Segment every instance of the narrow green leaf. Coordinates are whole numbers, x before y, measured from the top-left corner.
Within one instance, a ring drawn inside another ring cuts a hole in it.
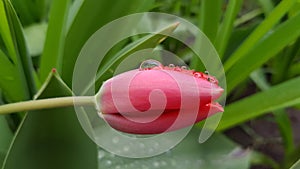
[[[44,48],[44,44],[46,36],[47,28],[47,23],[43,22],[44,23],[34,24],[29,26],[24,29],[24,33],[26,38],[26,42],[28,45],[28,49],[30,56],[35,57],[33,56],[38,56],[42,54]]]
[[[62,64],[62,77],[69,86],[71,84],[73,71],[76,60],[82,47],[90,36],[96,31],[107,23],[113,20],[126,15],[134,13],[148,11],[152,6],[154,2],[153,0],[133,0],[128,3],[128,1],[118,0],[114,1],[112,6],[112,1],[102,1],[88,0],[84,0],[73,22],[70,27],[69,31],[67,34],[64,53],[64,56]],[[122,31],[123,27],[119,29]]]
[[[9,56],[13,62],[14,63],[16,64],[17,62],[16,53],[13,40],[12,33],[10,29],[10,24],[8,20],[8,17],[6,9],[4,2],[5,1],[0,1],[0,33],[6,47],[8,52]]]
[[[63,50],[65,43],[65,41],[67,25],[68,14],[71,1],[72,0],[54,0],[52,5],[48,27],[45,45],[43,54],[41,58],[40,65],[40,77],[41,81],[44,81],[48,75],[48,73],[52,68],[56,68],[59,73],[61,73],[62,67],[63,54]]]
[[[250,73],[259,67],[280,51],[286,46],[292,42],[299,37],[300,33],[300,13],[298,15],[290,19],[283,23],[274,30],[267,35],[261,41],[257,42],[255,46],[228,71],[226,76],[227,80],[227,87],[228,94],[241,82],[247,78]]]
[[[6,116],[0,115],[0,134],[1,132],[0,139],[0,167],[2,166],[4,159],[9,147],[11,141],[13,137],[13,134],[9,127],[5,118],[5,117]]]
[[[284,144],[285,148],[285,151],[287,155],[291,154],[295,147],[293,139],[293,132],[291,124],[290,119],[287,113],[284,109],[277,109],[279,110],[274,110],[273,113],[274,116],[277,124],[279,128]],[[252,80],[257,84],[257,86],[264,91],[271,89],[270,88],[270,86],[267,81],[263,73],[260,68],[259,70],[257,70],[253,73],[251,75]]]
[[[37,0],[39,1],[33,0],[25,0],[27,1],[21,0],[11,0],[12,3],[18,15],[23,26],[27,26],[37,22],[40,22],[46,19],[47,19],[48,8],[49,2],[51,0]]]
[[[67,32],[68,32],[71,26],[74,21],[75,17],[76,17],[84,1],[85,0],[75,0],[72,4],[70,8],[67,22]]]
[[[213,44],[215,42],[215,38],[217,34],[219,24],[222,10],[221,11],[222,2],[224,1],[216,0],[202,0],[200,12],[199,17],[199,26],[202,31],[210,40]],[[200,71],[203,67],[202,63],[199,58],[198,56],[193,56],[191,60],[190,67],[195,70]],[[196,39],[194,45],[197,47],[202,45],[199,45],[199,43],[200,39]]]
[[[218,29],[219,24],[221,15],[221,11],[222,1],[216,0],[202,0],[201,3],[201,9],[199,17],[200,28],[209,39],[213,42],[214,42]]]
[[[1,167],[2,166],[7,152],[11,141],[13,137],[13,133],[10,129],[5,116],[4,115],[0,115],[0,148],[0,169]],[[0,98],[0,105],[4,104],[3,103],[2,99]],[[2,95],[1,89],[0,91],[0,96]],[[1,64],[1,60],[0,62]]]
[[[293,165],[290,169],[300,169],[300,159],[294,164]]]
[[[36,92],[36,86],[34,80],[34,71],[30,56],[27,48],[23,31],[21,25],[15,12],[9,0],[2,0],[0,3],[0,13],[1,11],[0,19],[3,23],[0,24],[0,32],[1,36],[4,36],[4,42],[6,47],[8,51],[9,56],[13,62],[16,66],[17,70],[19,71],[19,75],[22,80],[22,83],[18,85],[22,85],[25,91],[28,91],[28,95],[24,96],[27,99],[31,98]]]
[[[230,36],[231,36],[234,25],[234,20],[235,20],[237,15],[240,10],[242,3],[242,1],[240,0],[232,0],[228,2],[227,8],[225,13],[224,18],[220,27],[219,27],[217,35],[215,39],[215,45],[216,49],[218,52],[221,59],[222,59],[226,49],[227,45],[229,41]]]
[[[0,89],[2,89],[2,92],[5,97],[10,100],[15,101],[23,100],[25,95],[27,94],[24,90],[22,86],[20,85],[22,82],[19,76],[18,75],[18,71],[5,54],[0,50]]]
[[[281,1],[281,3],[274,8],[274,9],[267,17],[253,32],[241,45],[231,56],[225,63],[224,68],[225,72],[227,72],[235,63],[241,59],[246,57],[246,55],[256,44],[273,26],[279,22],[281,18],[285,15],[295,2],[297,0],[284,0],[286,1]]]
[[[235,102],[225,107],[225,111],[223,115],[220,123],[217,130],[224,130],[228,128],[259,116],[272,111],[283,108],[295,105],[300,103],[300,88],[298,87],[300,83],[300,77],[298,77],[273,87],[268,90],[258,93],[241,100]]]
[[[27,169],[84,169],[82,168],[95,169],[98,167],[97,162],[97,149],[95,145],[84,132],[72,107],[60,108],[28,112],[21,123],[12,143],[2,169],[16,169],[18,168]],[[39,93],[37,99],[49,98],[56,97],[71,96],[72,94],[71,90],[66,86],[57,74],[52,72]]]
[[[272,0],[258,0],[258,1],[260,4],[263,10],[265,15],[269,15],[273,9],[274,8],[274,4],[273,4]]]

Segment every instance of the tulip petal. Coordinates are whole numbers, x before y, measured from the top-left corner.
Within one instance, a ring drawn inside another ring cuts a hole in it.
[[[176,122],[177,117],[178,118],[180,110],[165,110],[165,112],[155,120],[151,122],[147,123],[141,123],[135,122],[140,118],[145,118],[142,116],[136,117],[137,119],[134,121],[131,120],[118,113],[110,114],[102,114],[106,122],[113,128],[120,131],[128,133],[137,134],[155,134],[177,130],[182,128],[187,127],[207,118],[207,117],[219,112],[222,112],[223,110],[222,106],[216,103],[211,103],[204,106],[200,106],[199,112],[197,112],[197,116],[195,117],[193,112],[190,112],[190,115],[184,111],[185,115],[183,117],[186,119],[182,119],[178,122]]]
[[[131,111],[129,106],[133,106],[137,110],[142,112],[148,110],[152,104],[149,100],[150,93],[160,91],[165,95],[165,98],[155,98],[151,100],[161,101],[162,99],[166,99],[165,109],[180,109],[182,98],[187,98],[189,104],[185,104],[185,106],[194,105],[195,101],[199,100],[199,103],[195,103],[201,105],[209,103],[221,96],[223,89],[216,85],[206,80],[200,78],[196,78],[190,75],[181,73],[176,71],[166,70],[151,70],[143,71],[133,70],[119,75],[104,83],[103,88],[100,93],[100,102],[104,103],[101,108],[103,113],[117,113],[119,112],[116,106],[123,107],[125,113],[127,109]],[[129,88],[125,90],[121,90],[119,86],[125,83],[130,83]],[[131,105],[124,101],[129,98]],[[177,76],[177,80],[173,78]],[[194,86],[190,84],[194,82]],[[119,87],[113,87],[114,85]]]

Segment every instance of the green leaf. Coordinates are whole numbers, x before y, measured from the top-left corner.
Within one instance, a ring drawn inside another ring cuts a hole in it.
[[[56,68],[59,73],[61,73],[62,68],[63,52],[64,46],[65,44],[67,25],[68,14],[70,6],[71,0],[53,0],[53,2],[50,14],[50,18],[48,26],[47,34],[45,43],[43,55],[42,55],[40,63],[40,71],[39,69],[40,77],[41,81],[43,81],[47,78],[48,74],[48,73],[52,68]]]
[[[251,152],[243,150],[223,135],[219,134],[215,134],[208,140],[204,143],[200,144],[197,142],[198,134],[199,134],[197,130],[192,130],[177,146],[167,152],[157,156],[148,158],[136,159],[132,159],[119,157],[109,153],[103,150],[100,150],[99,155],[100,159],[99,164],[99,169],[111,169],[120,168],[125,169],[146,168],[153,169],[151,168],[168,169],[203,169],[245,169],[249,169],[250,153]]]
[[[23,86],[24,90],[29,92],[23,97],[26,99],[30,99],[36,92],[36,88],[33,76],[34,72],[33,66],[27,48],[22,28],[17,16],[9,0],[2,0],[0,3],[0,34],[8,51],[8,55],[14,64],[15,64],[22,82],[20,85]]]
[[[37,0],[39,1],[33,0],[25,0],[27,1],[21,0],[11,0],[12,3],[19,17],[22,24],[23,25],[25,26],[30,25],[34,23],[42,21],[46,19],[47,19],[48,14],[47,16],[48,11],[49,3],[50,0]]]
[[[295,147],[293,139],[293,132],[291,124],[290,119],[287,113],[284,109],[277,109],[279,110],[274,110],[273,113],[274,116],[278,126],[284,143],[285,149],[286,154],[288,155],[293,151]],[[264,91],[270,89],[270,85],[268,84],[267,80],[264,75],[264,72],[260,69],[259,69],[255,71],[251,74],[252,81],[253,80],[257,86]]]
[[[260,4],[263,10],[265,15],[269,15],[269,13],[273,10],[274,6],[273,2],[271,1],[273,0],[258,0],[258,1]]]
[[[222,2],[224,1],[214,0],[202,0],[200,13],[199,16],[199,23],[201,30],[209,39],[213,44],[215,42],[215,38],[217,34],[218,29],[222,10],[221,11]],[[194,55],[191,60],[190,67],[195,70],[200,71],[203,67],[201,60],[196,56]],[[201,38],[196,38],[195,43],[194,45],[197,47],[202,45],[199,45]]]
[[[199,24],[201,29],[208,38],[213,42],[214,42],[218,29],[219,24],[222,10],[221,11],[222,1],[214,0],[202,0],[201,3],[201,9],[199,17]]]
[[[249,74],[260,66],[267,61],[277,53],[296,39],[300,34],[300,12],[298,15],[290,19],[283,23],[279,26],[273,31],[266,35],[263,39],[256,43],[256,45],[242,58],[226,73],[227,83],[227,87],[228,94],[241,82],[247,78]]]
[[[44,23],[34,24],[29,26],[24,29],[24,33],[26,38],[26,42],[28,46],[28,49],[30,56],[40,56],[44,48],[44,44],[46,36],[47,27],[47,23],[43,22]]]
[[[298,77],[280,84],[273,87],[268,90],[258,93],[235,102],[225,107],[225,111],[218,127],[218,130],[224,130],[241,123],[272,111],[283,108],[295,105],[300,103],[300,88],[298,87],[300,83],[300,77]]]
[[[73,107],[69,107],[67,108],[60,108],[28,112],[24,118],[16,134],[4,164],[3,169],[15,169],[19,168],[26,169],[81,169],[85,168],[92,169],[97,169],[97,149],[95,145],[84,132],[79,123]],[[52,72],[39,93],[37,99],[49,98],[56,97],[71,96],[72,94],[71,90],[66,86],[60,78],[57,73]]]
[[[100,66],[99,70],[96,76],[96,82],[101,83],[103,83],[99,81],[103,80],[101,76],[109,74],[107,72],[111,69],[117,64],[124,59],[135,52],[140,50],[150,48],[154,48],[166,38],[168,34],[170,34],[177,28],[178,24],[179,23],[175,23],[171,25],[170,25],[163,29],[158,31],[157,33],[148,35],[140,39],[133,42],[125,47],[115,55],[114,55],[110,57],[105,57],[106,61]],[[91,84],[89,84],[87,88],[88,90]]]
[[[62,77],[69,86],[71,84],[73,71],[76,60],[82,47],[91,35],[100,28],[109,22],[120,17],[130,14],[140,12],[148,11],[152,6],[154,2],[153,0],[133,0],[128,3],[129,1],[117,0],[112,3],[111,1],[105,1],[85,0],[81,6],[67,34],[65,45],[64,56],[62,63]],[[122,31],[123,27],[119,29]]]
[[[9,147],[11,141],[13,137],[13,134],[11,130],[10,129],[5,116],[4,115],[0,115],[0,134],[1,132],[0,139],[0,169],[2,165]],[[2,99],[0,98],[0,105],[4,104],[3,103]],[[0,96],[2,95],[1,89],[0,91]]]
[[[22,84],[22,82],[19,76],[18,71],[5,54],[0,50],[0,89],[2,89],[2,92],[4,96],[10,100],[14,101],[18,101],[23,100],[26,93],[24,90],[24,88],[19,84]]]
[[[290,169],[300,169],[300,159],[294,164],[293,165]]]
[[[221,25],[220,26],[215,39],[215,46],[217,51],[218,51],[220,58],[223,58],[227,45],[229,41],[230,36],[231,36],[234,25],[234,20],[235,20],[237,15],[240,10],[242,3],[242,1],[238,0],[232,0],[228,2],[228,5],[226,11],[224,15],[224,18]]]
[[[226,72],[235,64],[237,64],[236,62],[243,58],[247,57],[245,56],[256,44],[273,26],[279,22],[281,18],[285,15],[295,2],[295,0],[287,0],[285,1],[281,1],[281,2],[267,17],[240,46],[225,63],[224,68]],[[267,49],[269,48],[264,48]]]
[[[11,141],[13,137],[13,134],[8,125],[4,115],[0,115],[0,134],[1,132],[0,139],[0,166],[2,166],[5,156],[9,147]]]

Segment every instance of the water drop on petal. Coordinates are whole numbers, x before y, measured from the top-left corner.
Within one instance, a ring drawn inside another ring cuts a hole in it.
[[[181,66],[181,69],[186,70],[187,70],[187,67],[185,66]]]
[[[198,72],[195,72],[193,75],[195,76],[193,77],[200,78],[202,77],[202,74]]]
[[[143,61],[140,66],[140,70],[149,70],[153,68],[158,67],[160,68],[164,66],[160,63],[161,62],[155,60],[149,59],[150,60]]]
[[[168,67],[172,69],[176,68],[175,67],[175,65],[173,64],[169,64],[169,66]]]

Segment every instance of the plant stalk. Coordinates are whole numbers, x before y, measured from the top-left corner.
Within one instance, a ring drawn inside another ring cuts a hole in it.
[[[34,100],[20,102],[3,105],[0,106],[0,115],[2,114],[6,114],[18,112],[30,111],[34,110],[47,109],[63,107],[78,106],[94,106],[96,105],[95,98],[94,96],[72,96],[70,97],[66,97],[50,98],[46,99]]]

